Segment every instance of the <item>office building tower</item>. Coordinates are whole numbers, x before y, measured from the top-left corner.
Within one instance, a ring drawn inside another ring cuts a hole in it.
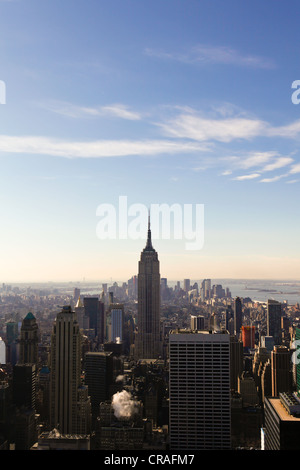
[[[14,427],[14,436],[13,441],[15,444],[15,450],[30,450],[33,445],[37,442],[38,436],[38,418],[34,410],[23,408],[16,409]]]
[[[0,366],[6,364],[6,345],[4,341],[3,341],[1,337],[0,338]]]
[[[48,366],[44,366],[37,372],[37,393],[36,406],[37,412],[40,416],[40,421],[49,424],[50,422],[50,370]]]
[[[271,352],[273,350],[274,346],[274,338],[271,336],[261,336],[261,341],[260,339],[261,345],[262,347],[266,348],[268,352]]]
[[[137,359],[145,359],[158,358],[162,353],[162,348],[160,334],[160,275],[158,255],[152,245],[150,223],[150,218],[149,216],[147,244],[141,254],[139,263],[138,282],[138,311],[137,322],[138,330],[135,345],[135,355]]]
[[[30,311],[23,320],[20,333],[19,348],[19,364],[26,364],[28,363],[32,364],[37,364],[39,359],[38,356],[39,331],[36,319]]]
[[[230,305],[226,307],[225,314],[225,328],[228,332],[229,330],[229,322],[233,317],[233,311],[231,306]]]
[[[243,370],[243,344],[235,335],[230,335],[230,386],[231,390],[238,391],[238,380]]]
[[[167,289],[168,285],[167,282],[167,278],[161,278],[161,288],[163,289]]]
[[[115,343],[117,342],[119,343],[123,341],[124,337],[124,304],[112,303],[109,307],[110,322],[111,326],[110,341]]]
[[[234,334],[238,337],[240,336],[240,332],[242,325],[242,302],[240,298],[238,297],[236,297],[234,301]]]
[[[283,346],[275,346],[271,354],[271,362],[272,384],[272,397],[278,397],[281,392],[290,392],[291,388],[291,352],[287,347]]]
[[[190,279],[184,279],[183,284],[183,288],[186,293],[190,290]]]
[[[169,429],[170,447],[171,451],[188,450],[221,450],[230,449],[231,419],[230,390],[230,336],[226,333],[213,333],[206,331],[196,333],[189,330],[172,330],[169,336],[169,355],[170,361],[169,384]]]
[[[209,279],[204,279],[201,284],[201,294],[202,300],[211,298],[211,280]]]
[[[74,292],[73,297],[74,301],[74,305],[76,305],[78,301],[80,294],[80,289],[78,288],[74,288]]]
[[[114,367],[114,360],[113,353],[109,352],[89,352],[85,354],[85,382],[88,387],[89,393],[91,400],[92,420],[94,425],[100,410],[100,403],[110,399],[110,388],[115,380]]]
[[[17,343],[19,331],[18,326],[18,322],[14,321],[15,320],[11,320],[6,323],[6,359],[7,363],[9,363],[13,366],[17,363],[18,359],[18,356]]]
[[[278,398],[270,397],[265,399],[264,406],[265,424],[264,435],[264,450],[300,450],[300,442],[299,438],[300,430],[300,403],[298,398],[295,394],[285,393],[280,393]]]
[[[261,385],[261,375],[263,370],[264,364],[271,358],[270,354],[267,350],[267,349],[261,346],[257,346],[255,350],[252,365],[252,369],[253,377],[255,378],[257,386],[260,387]]]
[[[6,336],[7,344],[10,344],[18,339],[18,323],[15,321],[11,320],[6,323]]]
[[[274,300],[268,300],[267,305],[267,335],[274,337],[274,344],[277,345],[281,344],[281,320],[282,312],[281,303]]]
[[[51,428],[58,428],[62,434],[69,434],[76,433],[77,429],[77,412],[78,392],[81,385],[81,335],[76,315],[69,306],[65,306],[57,315],[53,328],[51,340],[51,361],[50,392],[50,420]]]
[[[263,404],[265,400],[265,399],[272,396],[272,382],[271,363],[269,358],[263,365],[262,367],[261,376],[261,400]]]
[[[105,327],[104,324],[104,304],[100,299],[99,301],[99,296],[91,296],[89,297],[84,297],[84,304],[85,314],[89,319],[89,328],[93,330],[95,337],[98,337],[100,343],[104,342]]]
[[[241,327],[242,337],[243,346],[245,350],[253,349],[255,345],[255,328],[254,326],[250,326],[246,325],[248,326],[243,326]]]
[[[25,407],[26,409],[35,410],[36,408],[36,364],[16,364],[13,368],[13,403],[19,408]]]
[[[191,326],[190,326],[192,330],[204,330],[204,316],[198,315],[199,316],[193,315],[191,315]]]
[[[244,407],[256,407],[259,403],[259,397],[255,381],[253,377],[248,371],[243,371],[241,375],[238,379],[238,393],[240,393]]]
[[[79,326],[80,329],[87,330],[90,328],[90,324],[88,315],[85,314],[85,310],[84,305],[82,301],[80,295],[74,308],[74,310]]]

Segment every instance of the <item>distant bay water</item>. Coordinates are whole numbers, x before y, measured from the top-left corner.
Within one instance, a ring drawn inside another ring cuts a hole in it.
[[[221,284],[223,288],[228,287],[231,292],[232,297],[238,296],[244,298],[249,297],[254,301],[266,302],[269,299],[277,300],[281,302],[286,301],[290,306],[300,302],[300,281],[297,280],[293,281],[281,280],[256,280],[238,279],[240,280],[232,279],[212,279],[210,284]],[[200,286],[202,281],[197,281]]]

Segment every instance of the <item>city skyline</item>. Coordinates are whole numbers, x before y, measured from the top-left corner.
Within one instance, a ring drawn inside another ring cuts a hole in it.
[[[70,2],[26,0],[0,1],[0,82],[1,239],[2,239],[0,282],[36,282],[111,279],[128,279],[138,271],[138,255],[145,243],[147,232],[146,224],[143,239],[121,238],[102,240],[97,236],[97,208],[102,204],[111,204],[117,209],[120,196],[127,196],[129,205],[177,204],[182,208],[187,204],[204,206],[204,247],[194,251],[186,250],[184,239],[155,240],[155,246],[160,255],[161,275],[169,279],[299,279],[299,172],[300,107],[295,99],[300,77],[297,46],[300,33],[297,21],[300,5],[293,0],[288,5],[263,3],[256,0],[248,4],[234,0],[210,2],[154,1],[149,4],[135,0],[104,2]]]

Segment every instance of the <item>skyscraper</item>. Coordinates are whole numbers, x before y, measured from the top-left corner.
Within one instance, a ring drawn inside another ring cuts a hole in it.
[[[104,306],[103,302],[99,298],[99,296],[88,296],[84,298],[84,303],[85,315],[89,317],[89,328],[94,330],[95,334],[98,338],[100,343],[103,343],[104,339]]]
[[[191,329],[194,330],[204,330],[205,320],[204,316],[198,315],[191,315]]]
[[[190,279],[184,279],[184,283],[183,281],[184,287],[184,291],[187,293],[190,289]]]
[[[123,304],[119,304],[113,303],[114,304],[110,304],[109,308],[110,312],[111,328],[111,338],[110,338],[112,342],[122,342],[124,338],[124,306]]]
[[[36,364],[16,364],[13,369],[13,401],[15,405],[20,408],[25,406],[27,410],[28,409],[35,410],[36,406]]]
[[[149,215],[148,228],[148,236],[146,245],[144,249],[141,253],[139,264],[138,281],[138,316],[137,320],[138,330],[135,345],[135,354],[137,359],[145,359],[158,358],[162,353],[160,334],[160,276],[158,255],[152,245],[150,223],[150,217]]]
[[[38,340],[39,342],[38,333],[38,326],[35,317],[30,311],[23,320],[21,328],[21,335],[19,343],[20,345],[20,349],[19,364],[25,364],[29,363],[32,364],[38,364]]]
[[[267,335],[273,337],[275,345],[281,344],[281,318],[282,312],[281,303],[277,301],[269,299],[267,305]]]
[[[300,402],[296,394],[284,393],[280,393],[278,398],[270,397],[265,399],[264,405],[265,425],[265,443],[264,450],[300,450],[300,442],[299,438],[300,426]]]
[[[272,384],[272,397],[278,397],[281,392],[291,392],[291,354],[290,350],[286,346],[275,346],[271,354],[271,362]]]
[[[76,315],[69,306],[65,306],[57,316],[53,329],[51,343],[51,369],[50,392],[50,421],[52,428],[58,428],[61,433],[66,434],[75,434],[80,426],[78,419],[78,409],[82,408],[81,403],[78,407],[78,402],[82,396],[81,389],[81,335]]]
[[[6,364],[6,347],[5,343],[0,336],[0,365]]]
[[[170,366],[169,385],[169,395],[170,401],[169,414],[170,446],[171,450],[230,450],[231,426],[230,381],[230,337],[228,333],[214,333],[207,331],[196,332],[189,330],[175,330],[170,332],[169,339]]]
[[[91,403],[93,426],[100,411],[100,403],[110,399],[111,397],[111,387],[115,381],[115,372],[116,368],[115,363],[115,359],[112,352],[88,352],[85,356],[85,382],[88,386],[89,394],[91,398]]]
[[[238,337],[240,336],[240,332],[242,325],[242,303],[240,298],[238,297],[236,297],[234,301],[234,334]]]

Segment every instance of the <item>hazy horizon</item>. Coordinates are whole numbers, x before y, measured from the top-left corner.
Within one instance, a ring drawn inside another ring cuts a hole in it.
[[[300,4],[293,0],[289,4],[264,2],[216,1],[153,0],[150,4],[138,0],[82,1],[0,0],[0,39],[1,69],[0,73],[1,251],[0,278],[8,282],[56,279],[76,279],[125,278],[138,271],[138,259],[145,241],[132,238],[127,230],[133,207],[157,205],[204,206],[204,244],[194,251],[186,249],[187,237],[154,241],[163,277],[182,278],[229,278],[300,279],[300,249],[299,242],[300,126],[298,46]],[[102,240],[98,229],[103,205],[114,207],[122,231]],[[127,197],[128,208],[119,208],[120,197]],[[143,221],[143,234],[147,232],[147,221]]]

